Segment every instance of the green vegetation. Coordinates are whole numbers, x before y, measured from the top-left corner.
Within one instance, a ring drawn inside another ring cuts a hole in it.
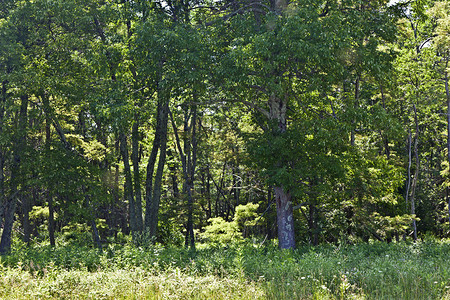
[[[228,247],[215,247],[199,246],[197,250],[155,246],[143,249],[130,244],[106,247],[101,253],[96,249],[78,245],[68,245],[55,248],[44,246],[16,249],[15,254],[1,257],[0,272],[0,298],[6,299],[218,299],[450,299],[450,242],[425,241],[417,243],[379,243],[339,246],[300,247],[293,251],[280,251],[274,246],[260,246],[248,244],[232,244]]]
[[[431,0],[109,0],[0,0],[0,212],[1,298],[247,298],[298,299],[308,298],[431,299],[449,298],[448,243],[435,241],[450,239],[450,1]]]

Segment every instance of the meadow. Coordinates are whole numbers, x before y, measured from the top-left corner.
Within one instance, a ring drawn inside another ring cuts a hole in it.
[[[96,249],[74,244],[69,244],[52,248],[48,245],[28,247],[20,244],[15,244],[12,254],[0,257],[0,299],[450,299],[450,241],[429,240],[417,243],[373,243],[338,246],[325,245],[316,247],[302,246],[293,251],[280,251],[274,245],[262,246],[245,243],[222,246],[199,245],[196,250],[161,246],[137,247],[132,244],[106,246],[101,253]]]

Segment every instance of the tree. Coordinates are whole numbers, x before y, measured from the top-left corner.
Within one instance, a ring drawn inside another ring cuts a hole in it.
[[[255,119],[261,126],[264,132],[256,144],[259,149],[259,165],[266,170],[270,182],[274,188],[274,195],[277,205],[277,219],[279,244],[282,249],[295,247],[292,196],[299,196],[306,191],[304,187],[321,184],[325,181],[322,174],[327,174],[331,177],[340,175],[338,155],[343,152],[347,141],[343,128],[348,128],[345,120],[355,109],[344,102],[346,113],[337,111],[332,96],[337,93],[333,86],[339,83],[346,66],[354,60],[361,59],[360,71],[373,72],[383,66],[389,67],[390,56],[376,49],[381,41],[392,38],[392,21],[388,14],[382,11],[382,5],[373,3],[369,6],[350,1],[343,3],[334,3],[319,1],[308,2],[298,1],[288,4],[282,1],[276,1],[266,13],[256,23],[252,23],[250,18],[245,16],[232,21],[242,37],[235,36],[231,42],[228,60],[222,65],[227,68],[232,60],[236,61],[234,71],[228,71],[230,81],[227,87],[229,98],[236,99],[255,110]],[[311,151],[312,142],[317,144],[320,154],[315,157],[315,152]],[[358,35],[353,30],[359,26],[365,31]],[[328,162],[320,164],[321,170],[314,171],[322,159]],[[315,204],[311,203],[310,211],[314,210]],[[371,55],[364,57],[364,51]],[[252,31],[248,27],[257,29]]]
[[[445,96],[447,107],[447,112],[446,110],[447,118],[447,162],[450,167],[450,92],[449,83],[450,61],[450,6],[448,2],[443,2],[439,1],[433,4],[435,5],[429,11],[430,16],[434,18],[436,22],[436,25],[434,29],[434,37],[432,43],[433,47],[436,52],[438,60],[437,62],[442,81],[444,86]],[[449,221],[450,225],[450,197],[448,197]]]

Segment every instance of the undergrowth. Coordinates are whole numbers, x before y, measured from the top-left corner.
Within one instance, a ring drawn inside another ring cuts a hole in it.
[[[17,245],[11,254],[0,258],[0,299],[220,299],[450,299],[450,241],[427,241],[419,243],[373,243],[339,247],[327,245],[316,247],[301,247],[293,251],[281,251],[273,246],[260,247],[244,243],[220,247],[204,246],[196,250],[157,246],[142,248],[130,244],[122,245],[109,245],[102,252],[86,246],[68,245],[52,248],[48,246],[36,246],[27,248]]]

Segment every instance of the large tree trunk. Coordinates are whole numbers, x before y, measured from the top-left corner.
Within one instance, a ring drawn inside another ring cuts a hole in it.
[[[164,167],[166,159],[167,133],[167,129],[169,97],[160,92],[158,95],[157,118],[156,130],[151,153],[147,167],[146,190],[146,201],[145,226],[151,237],[156,237],[158,221],[159,207],[161,192],[161,186]],[[154,168],[156,164],[158,150],[159,152],[159,159],[156,173],[154,176]]]
[[[6,253],[10,251],[11,247],[11,239],[14,220],[14,215],[16,211],[17,200],[19,189],[21,159],[26,146],[27,111],[28,109],[28,96],[20,96],[21,102],[19,115],[18,128],[14,142],[13,149],[13,160],[11,168],[11,175],[10,179],[11,189],[10,187],[11,194],[8,199],[4,199],[5,203],[4,216],[4,225],[0,243],[0,253]]]
[[[279,247],[282,249],[291,249],[295,248],[295,238],[293,216],[293,210],[290,193],[285,191],[282,186],[277,186],[279,187],[274,187],[274,194],[276,203],[277,211],[277,217],[278,235]]]
[[[277,210],[277,219],[278,233],[279,247],[282,249],[291,249],[295,248],[295,239],[294,226],[293,209],[290,192],[280,183],[279,183],[274,186],[274,194]],[[275,96],[271,96],[269,100],[270,114],[271,121],[276,123],[272,129],[273,135],[281,135],[285,133],[287,129],[286,117],[287,105],[286,101]],[[281,167],[287,162],[279,161],[277,167]]]
[[[8,253],[11,249],[11,239],[14,219],[14,215],[16,210],[17,198],[17,190],[14,190],[13,196],[5,200],[4,217],[4,221],[3,230],[0,243],[0,254]],[[13,175],[10,176],[13,178]]]

